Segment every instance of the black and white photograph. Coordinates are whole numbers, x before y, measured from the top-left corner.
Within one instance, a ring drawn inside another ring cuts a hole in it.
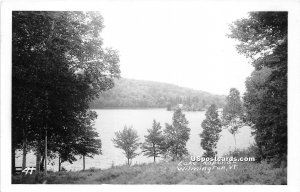
[[[197,185],[199,190],[203,185],[262,185],[285,187],[295,184],[291,170],[299,167],[299,142],[294,144],[298,127],[295,117],[299,106],[299,100],[292,108],[290,104],[299,98],[299,92],[299,60],[295,60],[299,39],[291,26],[300,25],[299,11],[300,1],[262,1],[262,5],[248,1],[227,1],[165,0],[117,1],[75,1],[74,6],[63,7],[73,2],[65,1],[52,3],[39,1],[35,7],[34,2],[17,4],[15,9],[8,1],[4,1],[1,8],[1,55],[7,59],[1,59],[1,170],[7,175],[1,174],[2,186],[8,190],[18,187],[80,184],[97,186],[100,191],[102,184],[117,185],[156,185]],[[46,6],[57,3],[57,7]],[[299,6],[294,11],[293,6]]]

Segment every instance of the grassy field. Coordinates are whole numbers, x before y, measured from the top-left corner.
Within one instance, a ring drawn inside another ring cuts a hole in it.
[[[41,176],[38,183],[57,184],[183,184],[228,185],[238,185],[242,184],[247,185],[287,185],[287,173],[286,169],[278,168],[272,168],[268,163],[238,162],[234,168],[229,165],[219,165],[216,167],[205,165],[200,166],[200,169],[196,170],[192,168],[189,171],[189,167],[196,167],[194,166],[184,166],[182,162],[160,162],[162,163],[135,165],[130,167],[125,165],[123,166],[119,166],[104,170],[95,169],[91,169],[84,171],[73,172],[69,171],[57,172],[49,173],[47,177]],[[35,183],[34,175],[28,175],[21,179],[21,176],[13,176],[12,181],[14,184],[23,183]],[[179,168],[187,168],[183,171],[178,169]],[[208,167],[214,168],[210,171]]]

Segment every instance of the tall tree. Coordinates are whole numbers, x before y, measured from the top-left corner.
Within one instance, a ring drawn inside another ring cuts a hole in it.
[[[162,134],[161,127],[160,123],[153,120],[153,123],[152,128],[147,130],[148,134],[148,135],[145,136],[145,141],[142,146],[142,153],[143,151],[145,155],[149,157],[153,157],[155,163],[156,157],[159,157],[163,152],[162,150],[164,138]]]
[[[185,116],[182,112],[180,108],[179,108],[174,111],[173,117],[173,121],[172,125],[170,125],[166,123],[166,127],[164,131],[165,142],[164,146],[165,150],[165,154],[166,153],[172,157],[172,160],[177,160],[188,154],[188,151],[186,147],[186,144],[189,138],[190,134],[190,129],[188,126],[188,122]]]
[[[114,78],[118,78],[120,73],[118,55],[116,51],[102,48],[103,43],[100,34],[103,27],[103,18],[96,12],[72,12],[14,11],[12,15],[12,102],[12,148],[15,149],[19,148],[20,144],[36,151],[38,157],[43,153],[45,137],[47,131],[48,145],[49,152],[58,152],[58,145],[66,145],[65,149],[69,150],[65,152],[70,154],[65,156],[70,160],[74,157],[71,152],[77,147],[73,142],[83,132],[79,130],[85,125],[82,119],[86,117],[89,112],[89,103],[94,99],[98,97],[100,93],[113,87]],[[92,121],[94,118],[86,118],[87,121]],[[41,161],[38,159],[37,164]]]
[[[251,76],[247,78],[246,83],[246,87],[247,91],[244,96],[244,103],[249,124],[253,127],[253,133],[255,136],[256,143],[258,147],[258,156],[256,157],[258,160],[267,158],[266,157],[266,155],[263,150],[263,142],[268,140],[270,138],[270,134],[266,132],[258,131],[255,130],[259,127],[263,127],[266,128],[266,126],[263,126],[263,118],[266,118],[265,114],[261,113],[263,109],[267,107],[266,103],[263,103],[266,99],[264,95],[266,95],[267,91],[265,84],[267,81],[272,72],[273,71],[269,68],[264,67],[260,70],[256,70],[252,72]],[[253,124],[256,123],[255,125]]]
[[[247,80],[246,85],[247,90],[244,97],[245,107],[248,121],[253,125],[254,133],[256,142],[260,151],[259,159],[273,159],[277,161],[285,160],[287,153],[287,46],[288,12],[253,12],[249,14],[249,18],[238,20],[231,25],[231,33],[229,37],[236,39],[240,42],[237,47],[238,51],[252,59],[252,64],[256,69]]]
[[[239,128],[240,128],[244,125],[243,116],[242,104],[239,91],[235,88],[232,88],[231,87],[230,92],[226,99],[227,102],[223,109],[223,115],[222,119],[223,121],[223,125],[233,136],[235,144],[235,151],[236,149],[236,134],[239,133]]]
[[[112,139],[112,140],[115,145],[115,147],[119,148],[123,150],[125,155],[127,159],[127,164],[130,165],[132,159],[139,155],[137,152],[136,154],[136,152],[140,145],[139,140],[137,133],[138,132],[131,127],[127,128],[127,126],[124,126],[124,129],[121,131],[115,132],[115,138]]]
[[[220,139],[220,135],[219,134],[222,130],[222,124],[218,114],[217,107],[217,106],[213,104],[208,109],[205,114],[206,118],[202,123],[201,125],[203,129],[202,133],[200,134],[201,140],[201,146],[205,151],[203,155],[205,157],[213,157],[217,155],[217,150],[216,152],[217,144],[218,140]]]

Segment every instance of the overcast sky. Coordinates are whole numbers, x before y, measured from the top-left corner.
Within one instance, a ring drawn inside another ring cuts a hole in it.
[[[228,94],[231,87],[235,87],[244,93],[245,88],[244,84],[246,77],[250,75],[253,69],[251,65],[243,55],[239,55],[234,46],[237,42],[225,36],[229,31],[228,24],[242,17],[247,17],[247,10],[236,7],[229,9],[218,3],[212,4],[194,1],[156,1],[152,2],[142,1],[133,1],[125,2],[113,1],[100,4],[100,12],[104,18],[104,23],[105,27],[102,34],[105,46],[113,47],[119,51],[121,72],[122,77],[163,82],[170,83],[195,89],[217,94]]]

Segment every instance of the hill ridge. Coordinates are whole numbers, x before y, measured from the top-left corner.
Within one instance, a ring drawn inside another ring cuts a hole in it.
[[[185,87],[169,83],[160,82],[147,80],[141,80],[129,78],[121,78],[115,80],[115,86],[111,89],[105,92],[101,93],[99,99],[94,100],[91,104],[91,108],[97,109],[108,108],[167,108],[170,110],[179,104],[183,104],[185,110],[192,111],[196,111],[203,110],[213,103],[219,106],[223,106],[225,102],[225,96],[221,95],[215,95],[208,92]]]

